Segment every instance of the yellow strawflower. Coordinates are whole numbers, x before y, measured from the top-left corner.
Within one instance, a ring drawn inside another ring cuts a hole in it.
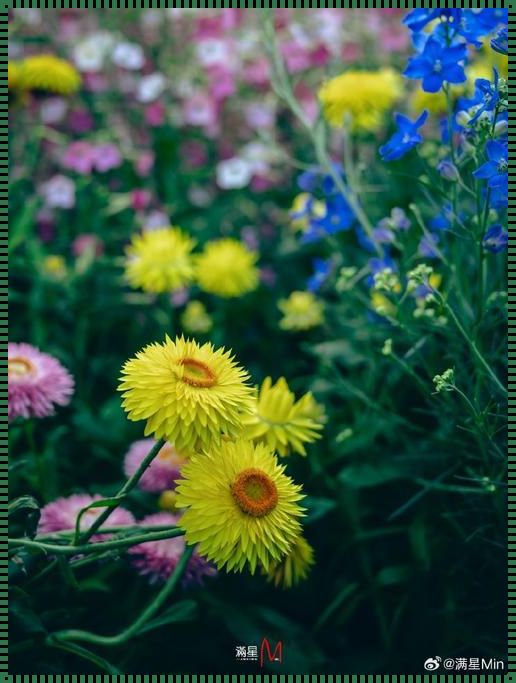
[[[279,562],[271,563],[268,570],[265,573],[269,582],[273,582],[276,587],[290,588],[294,585],[307,578],[308,575],[314,562],[314,552],[312,547],[301,534],[293,545],[288,554]]]
[[[177,487],[177,506],[186,510],[177,524],[186,531],[185,539],[188,544],[198,544],[197,552],[215,563],[219,569],[224,567],[229,571],[241,571],[247,566],[252,574],[258,566],[268,570],[272,562],[279,562],[289,551],[301,531],[299,519],[304,513],[298,502],[304,497],[300,488],[284,472],[284,467],[279,465],[272,451],[262,444],[255,445],[248,441],[239,440],[235,442],[223,441],[217,446],[213,445],[203,454],[194,455],[182,470],[182,478]]]
[[[321,325],[324,321],[324,304],[316,298],[313,293],[304,291],[294,291],[289,297],[278,302],[278,307],[284,316],[280,321],[279,325],[281,329],[291,331],[304,331]]]
[[[242,427],[242,415],[251,410],[253,394],[252,388],[248,384],[249,374],[235,362],[230,352],[223,349],[216,350],[208,343],[201,345],[181,337],[173,341],[167,336],[163,344],[154,343],[147,346],[124,364],[119,390],[123,393],[123,406],[132,421],[146,420],[145,435],[151,435],[172,442],[179,451],[190,454],[200,447],[208,447],[219,441],[223,433],[229,436],[238,435]]]
[[[133,288],[140,288],[147,292],[154,293],[170,292],[190,284],[194,278],[194,266],[191,252],[196,243],[180,229],[176,227],[164,227],[159,229],[147,231],[139,235],[133,236],[131,243],[126,249],[125,277]]]
[[[401,76],[391,68],[384,68],[376,71],[349,70],[325,83],[320,89],[318,95],[325,117],[332,126],[339,127],[350,125],[353,131],[375,132],[382,126],[386,113],[390,111],[397,100],[401,97],[403,93]]]
[[[19,89],[21,82],[22,67],[20,61],[14,61],[10,60],[8,63],[8,89],[11,90]]]
[[[181,317],[181,327],[187,332],[194,334],[206,334],[213,328],[213,321],[211,317],[208,313],[203,303],[199,301],[190,301],[187,305]]]
[[[304,444],[313,442],[321,436],[319,432],[322,428],[322,424],[310,416],[315,402],[311,393],[307,393],[296,402],[294,393],[289,389],[286,379],[282,376],[273,386],[271,377],[267,377],[264,381],[257,397],[252,413],[243,417],[245,428],[243,434],[246,438],[266,444],[283,456],[287,455],[292,451],[302,455],[307,455]]]
[[[225,238],[207,243],[202,254],[196,258],[196,276],[199,287],[205,292],[228,298],[241,296],[256,289],[259,282],[259,272],[256,266],[258,255],[249,249],[240,241],[230,238]]]
[[[21,62],[20,80],[19,81],[20,87],[26,90],[35,90],[53,93],[60,95],[69,95],[75,93],[80,88],[81,82],[81,76],[74,66],[70,62],[48,54],[42,54],[28,57]]]

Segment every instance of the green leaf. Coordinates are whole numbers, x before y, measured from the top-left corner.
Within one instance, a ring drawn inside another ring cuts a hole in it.
[[[147,623],[139,632],[141,634],[161,627],[168,624],[192,620],[194,619],[197,611],[197,603],[192,600],[183,600],[173,605],[158,617]]]
[[[17,498],[10,502],[8,506],[8,516],[10,516],[21,510],[35,511],[39,512],[39,506],[36,500],[31,496],[26,495]]]
[[[406,565],[401,565],[397,566],[393,566],[385,567],[377,574],[376,579],[377,584],[381,586],[388,586],[406,582],[412,575],[412,568]]]
[[[25,634],[42,634],[47,632],[40,618],[33,609],[30,596],[18,587],[13,587],[9,592],[9,608],[10,618],[9,620],[11,627],[16,623]]]
[[[9,503],[8,510],[8,515],[12,523],[15,517],[17,517],[24,534],[32,538],[35,536],[40,516],[40,509],[36,500],[31,496],[26,495],[18,498]]]
[[[34,223],[35,215],[41,201],[38,197],[27,200],[19,215],[12,220],[9,235],[9,249],[11,253],[27,239],[29,238],[29,234]]]
[[[308,497],[303,500],[303,506],[307,508],[307,515],[304,520],[306,524],[312,523],[319,520],[336,507],[336,501],[326,498]]]
[[[379,486],[407,476],[400,468],[386,463],[375,465],[364,463],[349,466],[342,470],[338,476],[340,482],[354,488],[363,488]]]

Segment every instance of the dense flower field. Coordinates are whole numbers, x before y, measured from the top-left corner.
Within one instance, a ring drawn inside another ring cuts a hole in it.
[[[9,58],[10,148],[9,540],[11,667],[12,673],[245,673],[378,673],[422,673],[425,660],[438,656],[465,670],[484,658],[506,658],[506,271],[508,175],[507,10],[498,9],[241,10],[237,9],[54,10],[11,10]],[[263,638],[281,646],[281,662],[263,654]]]

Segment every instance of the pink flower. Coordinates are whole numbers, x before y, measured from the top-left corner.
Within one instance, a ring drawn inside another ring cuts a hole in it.
[[[104,245],[101,239],[93,234],[84,233],[77,236],[72,243],[72,252],[77,258],[87,251],[92,251],[97,256],[103,255],[104,249]]]
[[[183,163],[190,168],[199,168],[206,164],[208,158],[205,146],[202,142],[195,140],[188,140],[181,145],[180,150],[181,158]]]
[[[94,120],[91,114],[87,109],[79,108],[71,111],[69,115],[69,124],[72,131],[76,133],[84,133],[92,130],[94,124]]]
[[[96,156],[95,148],[90,143],[82,141],[76,141],[68,145],[61,160],[62,165],[66,168],[75,171],[80,174],[86,175],[91,173],[95,164]]]
[[[247,125],[253,129],[272,129],[276,120],[276,112],[274,106],[266,102],[251,102],[245,107],[244,114]]]
[[[269,266],[261,267],[260,274],[260,279],[263,284],[270,287],[274,287],[277,281],[277,275],[273,268]]]
[[[135,170],[137,174],[141,177],[147,177],[150,173],[154,165],[155,159],[155,154],[151,151],[143,151],[137,158],[135,164]]]
[[[180,307],[184,305],[188,302],[190,295],[190,291],[186,288],[180,288],[171,293],[170,298],[171,302],[174,307]]]
[[[155,541],[151,541],[131,547],[127,552],[133,557],[132,563],[141,575],[149,577],[150,583],[158,583],[166,581],[171,575],[176,567],[185,549],[185,539],[181,536],[173,538]],[[204,577],[216,575],[216,570],[211,564],[194,552],[183,575],[182,584],[186,586],[193,584],[201,584]],[[142,526],[177,526],[179,517],[166,512],[160,512],[146,517],[141,520]]]
[[[201,127],[207,129],[215,129],[218,123],[218,114],[216,104],[213,98],[206,93],[198,92],[191,95],[183,104],[183,114],[184,122],[189,125]]]
[[[292,73],[296,73],[308,69],[311,65],[309,53],[306,47],[295,41],[289,41],[281,44],[281,52],[285,61],[288,71]]]
[[[144,113],[144,117],[146,122],[149,126],[156,127],[163,125],[165,121],[165,116],[166,112],[164,104],[160,101],[155,101],[145,107]]]
[[[180,478],[180,469],[186,460],[171,445],[167,443],[163,447],[140,479],[139,485],[142,490],[155,493],[161,492],[168,489],[175,488],[176,479]],[[124,472],[127,477],[132,476],[137,470],[143,460],[149,453],[156,443],[155,439],[149,438],[135,441],[129,449],[124,460]]]
[[[233,95],[236,91],[236,87],[234,77],[231,71],[221,65],[218,65],[209,69],[210,92],[213,98],[218,101],[223,100]]]
[[[131,203],[133,210],[139,212],[144,210],[149,205],[152,198],[151,194],[148,190],[142,189],[137,189],[132,190],[131,197]]]
[[[270,67],[267,59],[263,58],[259,58],[245,65],[243,73],[244,80],[251,85],[254,85],[258,87],[263,87],[268,85],[270,77]]]
[[[116,145],[108,143],[97,146],[94,151],[95,167],[97,171],[103,173],[119,167],[122,163],[122,157]]]
[[[8,421],[21,417],[28,419],[32,417],[42,418],[54,414],[55,405],[65,406],[69,403],[74,389],[74,380],[68,371],[53,357],[40,351],[31,345],[23,343],[8,343]]]
[[[39,236],[42,242],[51,242],[55,236],[55,223],[53,213],[47,208],[43,208],[37,213],[36,220]]]
[[[77,517],[81,510],[96,501],[102,499],[101,495],[75,494],[68,497],[60,497],[42,508],[37,531],[38,535],[75,529]],[[105,527],[132,526],[136,523],[132,514],[124,508],[118,507],[111,514],[109,518],[105,523]],[[102,507],[88,509],[81,517],[80,530],[85,533],[99,516],[106,510]],[[94,542],[107,540],[113,535],[107,534],[97,534],[90,539]]]

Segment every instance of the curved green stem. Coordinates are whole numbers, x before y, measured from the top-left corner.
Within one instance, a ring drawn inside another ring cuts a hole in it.
[[[165,440],[161,439],[155,445],[141,463],[136,471],[124,484],[115,497],[121,499],[129,493],[137,484],[143,474],[150,465],[161,449],[165,444]],[[85,544],[110,516],[117,506],[107,507],[99,516],[85,533],[80,536],[80,541]]]
[[[50,635],[46,641],[50,644],[71,641],[81,641],[95,644],[108,646],[119,645],[129,640],[138,633],[147,622],[156,614],[172,593],[181,578],[194,551],[194,546],[186,546],[182,556],[172,574],[160,591],[132,624],[118,634],[111,636],[103,636],[91,632],[79,630],[67,630],[58,632]]]
[[[130,535],[125,537],[102,542],[76,545],[62,545],[40,542],[35,540],[23,539],[8,539],[8,545],[13,548],[20,547],[37,550],[48,554],[59,555],[81,555],[99,553],[109,550],[124,548],[147,542],[172,538],[184,535],[184,530],[175,527],[168,530],[151,533]]]

